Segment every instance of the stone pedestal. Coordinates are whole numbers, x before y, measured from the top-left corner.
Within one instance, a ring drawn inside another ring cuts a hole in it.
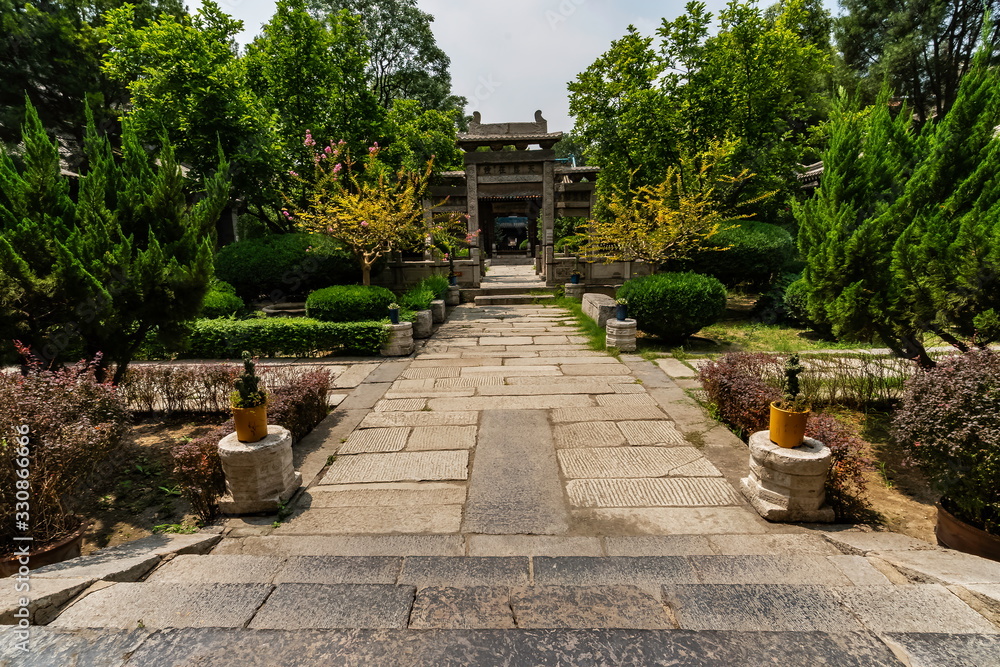
[[[632,352],[636,350],[636,340],[637,324],[635,319],[618,320],[614,318],[608,318],[606,325],[606,347],[610,348],[614,347],[624,352]]]
[[[807,437],[800,447],[789,449],[781,448],[770,440],[769,430],[753,433],[750,439],[750,475],[741,480],[741,491],[758,513],[767,520],[781,522],[832,522],[835,518],[833,509],[825,505],[825,484],[832,462],[831,450],[821,442]]]
[[[417,311],[413,327],[413,337],[417,339],[424,339],[428,338],[432,335],[433,321],[432,310]]]
[[[565,296],[569,298],[580,299],[582,300],[586,287],[584,284],[576,284],[570,283],[565,285]]]
[[[614,298],[600,293],[585,293],[582,299],[582,307],[583,313],[595,321],[601,327],[605,327],[609,319],[614,318],[616,309],[616,302]]]
[[[460,305],[460,288],[457,286],[451,286],[446,296],[445,301],[447,306],[456,306]]]
[[[219,443],[219,453],[226,480],[227,494],[220,502],[221,512],[228,514],[245,514],[277,511],[280,503],[286,502],[301,485],[301,474],[294,470],[292,451],[292,437],[288,430],[280,426],[268,425],[268,436],[255,443],[241,443],[234,432],[227,436]]]
[[[444,300],[435,300],[431,302],[431,309],[433,321],[435,323],[444,323],[446,320],[446,304]]]
[[[389,339],[381,350],[381,355],[386,357],[407,356],[414,352],[413,323],[405,322],[397,325],[390,324],[385,325],[390,334]]]

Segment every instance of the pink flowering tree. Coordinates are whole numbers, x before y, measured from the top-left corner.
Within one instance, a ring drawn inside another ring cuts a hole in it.
[[[417,248],[425,243],[426,229],[424,223],[423,201],[432,172],[431,160],[422,173],[402,170],[394,174],[379,158],[380,148],[377,143],[370,148],[367,155],[360,161],[354,160],[343,141],[320,148],[307,131],[305,145],[313,149],[315,174],[308,180],[296,173],[290,174],[309,188],[306,206],[291,212],[286,209],[282,213],[300,229],[309,233],[324,234],[340,241],[350,248],[362,269],[364,285],[370,285],[372,266],[382,257],[392,252]]]

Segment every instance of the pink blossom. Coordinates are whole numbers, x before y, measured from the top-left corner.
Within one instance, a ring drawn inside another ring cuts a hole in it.
[[[336,174],[342,171],[342,164],[338,163],[334,166],[333,171],[333,173]]]
[[[315,141],[311,134],[311,130],[307,129],[304,142],[304,146],[311,147],[315,145]]]
[[[331,146],[327,146],[324,150],[324,152],[328,155],[330,155],[332,152],[332,148]]]
[[[332,227],[328,227],[327,232],[330,234],[332,234],[334,231]]]
[[[365,221],[364,220],[361,224],[362,227],[368,227],[369,225],[369,223]]]
[[[293,171],[289,171],[289,174],[293,177],[297,177],[299,176],[297,172]]]

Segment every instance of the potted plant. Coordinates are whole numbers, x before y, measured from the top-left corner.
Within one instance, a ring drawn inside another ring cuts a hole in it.
[[[570,276],[570,283],[575,285],[580,283],[580,278],[581,280],[582,274],[578,271],[574,271]]]
[[[394,302],[389,304],[388,309],[390,321],[393,325],[399,325],[399,311],[400,309],[397,303]]]
[[[261,386],[260,379],[255,370],[255,364],[249,352],[245,351],[243,355],[244,370],[234,383],[235,390],[230,395],[238,441],[246,443],[252,443],[260,441],[268,435],[267,416],[267,395]]]
[[[628,303],[627,299],[623,298],[617,298],[616,301],[616,320],[623,321],[627,319],[627,309]]]
[[[894,415],[891,433],[892,439],[924,474],[934,489],[942,495],[938,508],[936,533],[939,543],[951,548],[1000,561],[1000,407],[1000,355],[990,350],[976,350],[940,360],[934,369],[917,373],[908,380],[902,400]]]
[[[769,425],[771,441],[783,448],[793,448],[802,445],[810,410],[805,397],[800,388],[799,376],[804,369],[797,354],[791,354],[786,361],[784,369],[783,397],[780,401],[772,402],[770,406],[770,421]]]

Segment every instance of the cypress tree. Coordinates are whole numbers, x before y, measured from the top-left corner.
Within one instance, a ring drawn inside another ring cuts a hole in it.
[[[97,375],[103,380],[111,363],[117,365],[113,381],[121,381],[127,366],[148,334],[152,332],[173,340],[183,332],[183,323],[197,315],[212,275],[215,224],[228,198],[227,166],[224,161],[216,174],[205,180],[205,192],[192,204],[185,191],[187,183],[167,141],[157,160],[147,154],[126,122],[123,134],[123,159],[117,161],[107,140],[98,136],[89,113],[85,141],[87,167],[79,180],[79,194],[71,199],[69,178],[60,173],[58,144],[47,136],[36,111],[28,104],[22,132],[24,151],[18,156],[0,154],[0,337],[22,341],[49,367],[80,355],[90,357],[102,353]]]

